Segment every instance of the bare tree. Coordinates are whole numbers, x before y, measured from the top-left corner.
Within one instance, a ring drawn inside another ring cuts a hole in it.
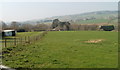
[[[11,22],[11,23],[10,27],[16,30],[20,29],[19,28],[19,23],[15,21]]]
[[[23,24],[21,25],[21,29],[24,29],[26,31],[33,31],[33,27],[35,27],[31,24],[25,23],[27,24]]]
[[[84,31],[93,30],[98,30],[98,28],[99,26],[94,24],[88,25],[90,24],[71,24],[72,30],[76,30],[74,31],[79,30],[86,30]]]
[[[48,29],[50,26],[46,24],[37,24],[34,26],[34,30],[37,30],[40,31],[38,30],[43,31],[48,30]]]
[[[7,24],[5,22],[1,21],[0,22],[0,29],[3,30],[1,29],[6,29],[7,28]]]

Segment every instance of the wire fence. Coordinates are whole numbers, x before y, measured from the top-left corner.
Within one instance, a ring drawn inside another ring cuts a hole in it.
[[[42,39],[43,35],[44,37],[46,33],[47,35],[47,31],[45,31],[42,33],[37,35],[31,36],[26,36],[22,37],[18,38],[20,37],[8,38],[4,38],[4,40],[2,40],[2,47],[15,47],[19,45],[25,45],[33,43],[37,41],[38,40]]]

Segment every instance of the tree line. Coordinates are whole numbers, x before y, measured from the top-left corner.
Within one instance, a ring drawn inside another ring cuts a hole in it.
[[[28,32],[35,31],[42,31],[51,30],[51,25],[49,22],[48,24],[42,23],[32,24],[26,23],[22,23],[14,21],[9,24],[4,23],[6,22],[1,21],[0,23],[2,24],[2,30],[13,29],[17,31],[24,31]],[[74,24],[76,23],[72,24],[71,22],[70,26],[70,30],[76,31],[80,30],[78,31],[82,30],[80,31],[86,31],[91,30],[92,31],[99,30],[99,26],[101,25],[95,24]],[[118,29],[117,25],[116,28],[115,26],[116,30]]]
[[[2,21],[1,23],[2,27],[2,30],[13,29],[17,31],[23,30],[27,32],[33,31],[37,30],[35,31],[40,30],[42,30],[40,31],[45,30],[49,28],[49,25],[45,24],[41,23],[43,24],[36,24],[22,23],[14,21],[9,24],[6,24],[6,23]]]

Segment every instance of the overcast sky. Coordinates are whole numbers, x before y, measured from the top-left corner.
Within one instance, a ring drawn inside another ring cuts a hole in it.
[[[17,21],[24,21],[28,20],[39,19],[48,17],[57,16],[65,15],[76,14],[87,12],[97,11],[108,10],[118,10],[118,5],[117,0],[115,1],[117,2],[113,2],[110,0],[108,0],[112,2],[91,2],[93,1],[89,2],[30,2],[31,0],[28,2],[18,2],[12,1],[14,2],[10,1],[12,2],[0,2],[0,20],[2,20],[6,22]],[[8,0],[3,0],[6,1]],[[43,0],[45,1],[47,0]]]
[[[0,2],[118,2],[120,0],[0,0]]]

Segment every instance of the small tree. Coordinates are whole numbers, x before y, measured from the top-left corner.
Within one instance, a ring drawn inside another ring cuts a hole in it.
[[[0,29],[6,29],[8,27],[6,23],[2,21],[0,23]]]
[[[29,24],[25,23],[27,24],[22,24],[22,25],[21,29],[25,29],[25,31],[32,31],[34,26],[31,24]]]
[[[11,23],[10,27],[16,30],[20,29],[19,28],[19,23],[15,21],[11,22]]]

